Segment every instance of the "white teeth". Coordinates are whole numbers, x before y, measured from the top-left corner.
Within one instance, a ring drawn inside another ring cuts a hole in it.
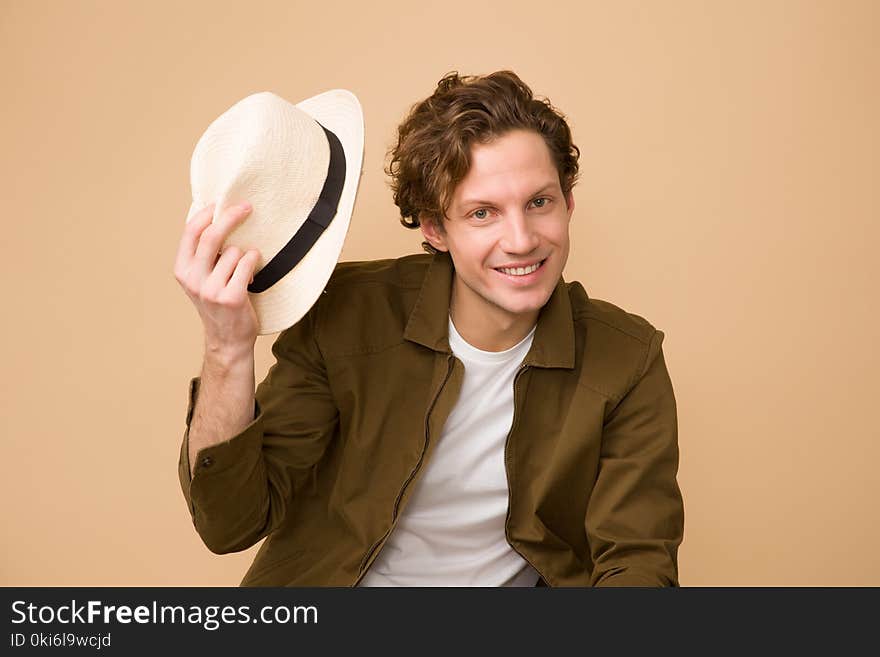
[[[536,263],[533,265],[525,268],[521,267],[517,268],[500,268],[499,270],[508,275],[516,276],[520,276],[524,275],[529,274],[537,270],[541,263]]]

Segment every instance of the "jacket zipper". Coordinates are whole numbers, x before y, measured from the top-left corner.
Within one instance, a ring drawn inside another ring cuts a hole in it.
[[[366,574],[371,564],[371,559],[374,554],[384,543],[396,525],[399,506],[405,491],[421,467],[429,444],[429,419],[435,405],[452,372],[452,365],[453,355],[449,354],[447,361],[447,372],[443,381],[432,400],[425,417],[425,437],[423,447],[418,462],[407,478],[399,492],[395,502],[392,517],[392,525],[380,539],[373,544],[361,563],[361,573],[351,587],[356,587]]]
[[[525,561],[534,569],[548,586],[550,586],[548,579],[536,568],[534,564],[513,545],[510,539],[508,528],[510,517],[510,498],[512,489],[510,484],[509,463],[508,447],[510,437],[514,430],[518,417],[517,392],[517,382],[521,374],[529,368],[524,362],[515,375],[513,384],[514,392],[514,411],[510,429],[505,440],[504,451],[504,457],[505,471],[508,487],[508,503],[505,524],[505,537],[510,547]]]

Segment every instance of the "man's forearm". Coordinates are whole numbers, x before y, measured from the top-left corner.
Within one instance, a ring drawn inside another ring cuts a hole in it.
[[[253,351],[232,357],[208,349],[205,354],[198,394],[189,431],[189,450],[190,476],[192,476],[196,463],[196,456],[201,449],[226,441],[238,434],[253,421],[254,407],[255,370]]]

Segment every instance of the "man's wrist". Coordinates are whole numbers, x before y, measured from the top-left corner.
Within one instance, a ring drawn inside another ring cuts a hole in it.
[[[252,370],[254,366],[254,352],[252,346],[248,347],[218,346],[206,343],[204,357],[205,367],[210,369],[212,373],[223,374]]]

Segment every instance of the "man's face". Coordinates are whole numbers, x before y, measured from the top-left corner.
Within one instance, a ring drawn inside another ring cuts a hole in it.
[[[544,139],[533,131],[515,130],[484,144],[473,145],[471,152],[471,169],[455,189],[442,232],[431,222],[422,222],[422,233],[435,248],[450,252],[456,271],[454,295],[456,305],[470,313],[484,313],[499,326],[509,325],[524,317],[532,321],[551,296],[566,263],[569,251],[568,227],[574,205],[570,192],[566,197],[561,189],[558,173]]]

